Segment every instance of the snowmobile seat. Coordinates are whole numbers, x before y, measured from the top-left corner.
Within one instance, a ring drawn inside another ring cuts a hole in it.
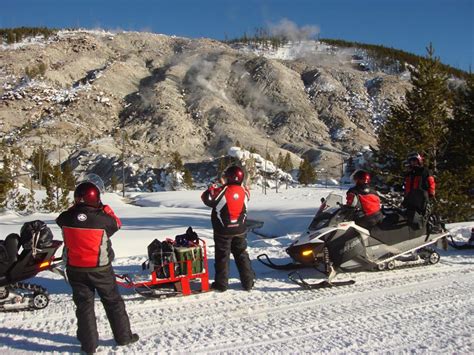
[[[10,266],[17,261],[18,257],[18,251],[20,244],[20,238],[18,234],[12,233],[7,236],[4,241],[0,241],[0,275],[3,275]]]
[[[33,250],[24,248],[17,258],[17,260],[3,270],[0,274],[0,287],[10,283],[24,280],[33,277],[42,270],[39,265],[46,261],[50,261],[53,258],[56,251],[62,244],[62,241],[53,240],[49,246],[36,251],[35,255]]]

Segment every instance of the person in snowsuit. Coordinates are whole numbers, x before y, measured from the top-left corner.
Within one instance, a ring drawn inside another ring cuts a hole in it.
[[[423,158],[418,152],[413,152],[408,155],[407,159],[409,166],[408,170],[404,177],[404,196],[407,197],[416,190],[421,190],[425,192],[425,196],[430,200],[435,199],[435,180],[431,173],[427,168],[423,166]]]
[[[370,175],[368,172],[361,170],[357,170],[353,175],[353,181],[355,182],[355,186],[351,187],[347,192],[346,197],[346,206],[355,208],[355,216],[354,220],[356,224],[366,229],[370,229],[383,220],[383,215],[381,212],[381,208],[380,199],[375,191],[369,186],[371,179]]]
[[[431,205],[430,203],[435,197],[435,180],[431,173],[427,168],[423,166],[423,157],[417,152],[408,154],[407,159],[409,166],[408,170],[404,177],[404,198],[402,205],[406,210],[407,217],[409,222],[413,228],[418,229],[422,228],[424,224],[423,220],[425,219],[431,209]]]
[[[247,203],[249,199],[249,190],[242,185],[244,178],[244,173],[241,167],[235,166],[230,166],[224,172],[220,182],[222,185],[213,184],[202,194],[201,198],[205,205],[212,207],[211,219],[214,233],[215,251],[215,280],[211,287],[216,290],[223,292],[227,290],[228,286],[228,279],[230,252],[233,255],[239,272],[241,283],[244,290],[250,291],[254,284],[255,274],[252,268],[250,259],[247,250],[247,244],[246,235],[247,231],[245,223],[247,214]]]
[[[76,306],[77,326],[77,337],[81,344],[81,350],[86,353],[94,353],[98,345],[98,336],[94,306],[95,291],[97,291],[103,305],[117,345],[127,345],[137,341],[139,337],[131,332],[129,318],[122,298],[116,285],[114,273],[111,263],[114,257],[110,238],[121,226],[121,222],[110,207],[102,204],[100,196],[103,183],[100,179],[102,185],[88,181],[80,183],[74,191],[74,205],[66,211],[61,213],[55,222],[62,228],[64,243],[64,257],[66,261],[66,273],[73,292],[73,300]]]

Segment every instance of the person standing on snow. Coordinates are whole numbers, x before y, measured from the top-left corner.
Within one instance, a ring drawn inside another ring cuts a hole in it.
[[[252,268],[250,259],[247,252],[246,227],[247,204],[249,197],[249,190],[242,185],[244,178],[244,173],[241,167],[233,165],[227,168],[224,172],[220,180],[221,185],[213,184],[202,194],[201,198],[205,205],[212,207],[211,219],[214,233],[215,251],[215,280],[211,286],[214,289],[223,292],[227,290],[228,286],[228,278],[230,253],[233,254],[239,273],[242,286],[244,290],[250,291],[254,284],[255,274]]]
[[[351,187],[347,192],[346,197],[346,205],[356,209],[355,218],[354,220],[356,224],[364,228],[369,229],[382,221],[383,217],[381,210],[380,199],[375,191],[369,186],[371,179],[370,175],[368,172],[361,170],[357,170],[353,175],[353,181],[355,182],[355,186]]]
[[[103,181],[96,175],[89,176],[84,182],[79,183],[74,192],[74,205],[66,211],[61,213],[55,222],[62,228],[64,243],[64,257],[66,261],[67,276],[73,292],[73,300],[76,306],[77,326],[77,337],[81,344],[81,350],[86,353],[94,353],[98,345],[98,336],[94,306],[95,291],[97,291],[103,305],[116,342],[118,346],[126,345],[136,342],[140,337],[136,334],[132,334],[128,315],[122,298],[116,285],[114,272],[111,263],[114,257],[110,238],[121,226],[121,222],[108,205],[103,205],[100,196],[104,188]]]

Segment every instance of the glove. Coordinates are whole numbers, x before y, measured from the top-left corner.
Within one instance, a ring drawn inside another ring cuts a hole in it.
[[[111,208],[111,207],[107,205],[103,205],[102,210],[108,215],[114,218],[116,222],[119,229],[121,228],[122,224],[120,220],[115,214]]]

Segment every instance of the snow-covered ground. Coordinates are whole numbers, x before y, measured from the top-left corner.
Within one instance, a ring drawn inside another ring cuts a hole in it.
[[[298,188],[264,194],[252,190],[249,218],[265,221],[263,230],[266,234],[282,236],[275,239],[263,239],[251,233],[248,237],[249,250],[258,279],[254,290],[247,292],[241,289],[235,264],[231,262],[230,289],[225,293],[212,292],[185,297],[161,299],[147,299],[122,288],[133,330],[140,335],[140,341],[128,347],[116,347],[101,304],[97,299],[96,305],[100,342],[99,353],[320,353],[474,353],[474,251],[440,251],[442,258],[438,265],[383,272],[372,272],[343,275],[339,279],[352,278],[357,282],[351,286],[313,291],[304,290],[288,281],[287,272],[271,270],[256,262],[256,256],[264,252],[281,262],[289,261],[283,249],[310,223],[321,198],[332,190],[321,188]],[[114,264],[117,273],[139,272],[141,263],[145,260],[146,247],[155,238],[162,239],[183,233],[191,225],[209,245],[210,266],[213,265],[212,230],[210,226],[210,210],[200,202],[200,191],[180,191],[176,192],[138,193],[130,196],[135,201],[133,205],[123,203],[119,195],[107,194],[104,199],[122,219],[124,226],[112,239],[117,258]],[[45,310],[0,314],[0,350],[4,353],[77,353],[80,347],[75,335],[76,321],[70,288],[59,276],[46,272],[29,281],[47,287],[51,296],[51,303]],[[25,217],[7,213],[0,216],[1,237],[20,230],[22,223],[39,218],[47,222],[57,239],[61,239],[60,231],[54,223],[55,214],[41,214]],[[448,226],[457,240],[467,240],[474,221]],[[309,269],[306,276],[315,274]]]

